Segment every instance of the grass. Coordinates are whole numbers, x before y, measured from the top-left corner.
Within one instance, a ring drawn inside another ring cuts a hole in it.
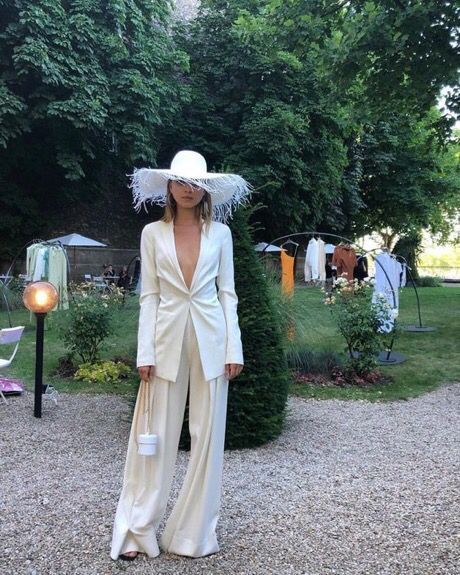
[[[292,385],[291,393],[305,397],[380,400],[407,399],[433,389],[445,382],[460,382],[459,340],[460,288],[424,288],[419,290],[423,323],[438,329],[433,333],[401,333],[393,349],[406,355],[408,359],[401,365],[382,368],[395,379],[390,385],[366,389],[330,387],[316,387],[305,385]],[[321,303],[322,295],[318,289],[304,288],[295,290],[294,306],[297,321],[295,346],[315,351],[344,352],[344,341],[337,332],[327,307]],[[129,378],[118,383],[106,384],[93,384],[50,375],[51,371],[57,367],[59,357],[65,355],[66,350],[58,328],[65,312],[54,312],[48,316],[45,334],[44,381],[65,392],[108,393],[134,395],[139,381],[135,368]],[[103,358],[122,356],[134,359],[136,351],[138,304],[137,297],[130,297],[115,318],[114,333],[109,339],[101,354]],[[26,329],[15,362],[4,374],[22,379],[31,391],[34,385],[35,351],[35,328],[26,310],[16,310],[12,312],[13,325],[25,325]],[[412,289],[406,288],[401,292],[400,315],[400,324],[417,324],[417,316],[415,295]],[[8,327],[7,313],[0,312],[0,327]],[[0,354],[5,358],[9,350],[5,345]]]
[[[44,360],[43,382],[54,386],[58,391],[69,392],[132,394],[136,392],[139,381],[137,370],[133,369],[132,374],[128,378],[115,383],[105,384],[98,384],[50,375],[57,366],[59,357],[64,356],[67,352],[58,327],[64,320],[65,312],[59,311],[51,313],[47,317],[45,327]],[[134,296],[127,298],[126,303],[114,318],[114,333],[107,341],[102,350],[101,358],[111,359],[117,356],[125,357],[135,361],[138,312],[138,298]],[[14,310],[11,315],[13,325],[22,325],[26,327],[17,355],[11,367],[3,373],[10,377],[16,377],[23,380],[27,389],[33,389],[34,385],[35,361],[35,330],[34,315],[31,320],[28,310]],[[1,312],[0,317],[0,328],[9,327],[6,312]],[[8,357],[7,352],[12,350],[6,346],[2,346],[6,350],[0,349],[1,357]]]
[[[435,327],[436,331],[429,333],[417,333],[401,332],[392,349],[407,356],[407,361],[399,365],[381,367],[383,371],[394,379],[393,383],[383,386],[364,389],[327,387],[323,388],[296,384],[292,385],[291,392],[304,397],[381,400],[405,399],[417,396],[448,382],[460,382],[459,329],[460,303],[460,288],[424,288],[419,291],[423,325]],[[321,303],[321,292],[316,289],[305,288],[296,290],[294,303],[301,317],[298,321],[296,345],[319,351],[335,351],[344,352],[344,341],[337,332],[328,308]],[[406,288],[401,291],[399,324],[418,324],[415,291],[411,288]]]

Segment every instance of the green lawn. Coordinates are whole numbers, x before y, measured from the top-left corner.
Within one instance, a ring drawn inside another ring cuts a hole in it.
[[[334,397],[375,400],[380,399],[403,399],[423,393],[436,387],[445,382],[460,382],[459,324],[460,314],[460,288],[440,288],[419,288],[423,325],[435,327],[436,331],[429,333],[416,333],[402,332],[396,341],[393,349],[407,356],[407,361],[401,365],[386,366],[382,369],[394,378],[394,383],[386,386],[367,390],[346,388],[320,388],[301,385],[292,386],[291,392],[307,397]],[[297,343],[315,350],[344,352],[344,342],[335,329],[328,307],[321,304],[321,291],[314,289],[304,288],[296,290],[294,301],[300,325],[297,330]],[[401,291],[399,324],[418,324],[415,291],[411,288],[406,288]]]
[[[78,381],[49,375],[56,367],[58,363],[58,359],[67,353],[58,328],[59,323],[63,321],[65,312],[53,312],[47,316],[45,329],[44,374],[44,382],[52,385],[60,391],[73,392],[134,394],[138,384],[138,378],[135,368],[131,377],[116,383],[104,385]],[[135,361],[138,311],[138,299],[135,295],[127,298],[126,303],[114,319],[114,333],[106,342],[101,354],[101,358],[125,357]],[[33,315],[31,324],[29,311],[25,310],[16,310],[12,312],[13,325],[25,325],[26,329],[22,339],[18,353],[11,367],[5,375],[22,379],[28,389],[33,389],[34,385],[35,361],[35,325]],[[6,313],[0,313],[0,327],[9,327]],[[6,357],[6,351],[0,350],[2,357]]]
[[[331,397],[374,400],[381,399],[402,399],[418,395],[436,387],[444,382],[460,382],[459,326],[460,304],[460,288],[424,288],[419,290],[422,307],[423,324],[438,328],[434,333],[402,333],[394,346],[395,351],[405,354],[409,359],[403,364],[384,368],[394,379],[394,383],[383,387],[365,390],[360,389],[322,388],[292,385],[292,393],[308,397]],[[344,343],[334,326],[327,306],[322,305],[322,293],[318,289],[302,288],[296,290],[294,301],[298,323],[296,344],[315,350],[344,352]],[[49,315],[45,333],[45,353],[44,380],[62,391],[76,391],[133,394],[139,381],[135,370],[130,378],[117,384],[97,385],[49,376],[50,371],[56,367],[58,358],[66,352],[57,325],[62,320],[61,311]],[[135,358],[138,309],[138,297],[130,297],[115,319],[115,333],[108,341],[102,353],[102,357],[111,358],[117,356]],[[4,373],[24,380],[28,389],[34,389],[35,327],[30,322],[29,313],[23,309],[12,312],[13,324],[27,326],[17,357],[12,367]],[[401,293],[400,323],[417,324],[415,295],[413,289],[405,288]],[[0,327],[8,327],[7,315],[3,311],[0,315]],[[6,347],[1,350],[2,357],[6,356],[8,351]]]

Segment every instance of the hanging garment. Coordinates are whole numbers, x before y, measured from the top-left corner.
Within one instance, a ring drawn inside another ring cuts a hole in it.
[[[117,559],[120,554],[130,551],[144,552],[151,557],[159,556],[160,551],[157,541],[156,532],[165,512],[172,482],[187,395],[189,387],[189,426],[191,437],[191,452],[186,475],[176,503],[167,521],[160,543],[162,549],[171,553],[193,557],[200,557],[219,551],[215,530],[219,513],[225,430],[228,381],[224,375],[207,381],[201,363],[196,332],[190,311],[187,315],[178,372],[175,382],[154,376],[149,383],[153,388],[150,397],[151,432],[158,436],[159,441],[156,454],[152,456],[139,455],[137,451],[137,435],[145,432],[147,414],[140,396],[144,391],[145,384],[140,386],[130,434],[124,474],[123,487],[116,511],[111,549],[111,559]]]
[[[281,258],[282,278],[282,288],[283,292],[291,296],[293,295],[294,287],[294,267],[295,257],[288,255],[285,251],[281,251],[280,254]]]
[[[364,280],[368,275],[368,262],[366,256],[358,256],[357,261],[356,267],[354,269],[354,279],[358,279],[360,281]]]
[[[400,273],[400,287],[405,287],[407,283],[407,264],[403,262],[401,263],[400,264],[401,268]]]
[[[355,250],[349,245],[339,245],[335,248],[332,260],[332,265],[335,265],[337,268],[337,277],[343,277],[349,281],[353,281],[353,273],[355,266],[356,268],[357,260]]]
[[[32,281],[34,273],[36,262],[38,252],[41,248],[41,244],[36,243],[31,245],[27,248],[26,263],[26,277],[28,281]]]
[[[380,254],[376,257],[375,274],[375,283],[374,292],[385,295],[388,302],[393,308],[399,308],[399,297],[398,290],[400,283],[400,266],[399,262],[389,254],[385,252]]]
[[[67,280],[67,259],[63,248],[56,246],[50,246],[49,249],[48,277],[48,281],[54,285],[58,292],[59,297],[58,302],[53,311],[57,309],[68,309],[69,305],[68,303]]]
[[[318,267],[318,279],[324,282],[326,279],[326,259],[325,244],[323,240],[319,239],[317,241]]]
[[[52,311],[59,309],[68,309],[67,276],[67,258],[63,247],[56,245],[51,245],[38,242],[27,247],[26,264],[26,277],[31,281],[46,280],[53,284],[57,290],[59,296],[58,303]]]
[[[37,281],[41,280],[42,278],[46,276],[45,263],[45,257],[47,253],[47,247],[40,247],[37,254],[35,263],[35,267],[33,271],[33,275],[32,280]]]
[[[318,243],[316,239],[312,238],[309,242],[307,248],[305,257],[304,272],[305,282],[320,278],[319,277],[318,260]]]

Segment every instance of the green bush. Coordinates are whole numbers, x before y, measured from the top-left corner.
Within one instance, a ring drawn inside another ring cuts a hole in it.
[[[329,305],[331,312],[339,331],[346,341],[349,355],[348,363],[358,376],[362,375],[375,370],[377,363],[377,355],[380,350],[388,346],[387,339],[394,333],[392,321],[392,310],[384,295],[378,294],[375,302],[372,301],[373,295],[373,286],[368,283],[349,282],[341,277],[337,282],[332,293],[326,295],[325,304]]]
[[[296,372],[314,374],[319,374],[327,376],[331,376],[334,370],[342,365],[342,361],[338,354],[332,351],[315,351],[308,349],[297,349],[293,348],[288,350],[287,355],[287,359],[288,367]]]
[[[417,287],[441,287],[443,279],[441,277],[435,276],[419,276],[415,281]]]
[[[232,224],[234,247],[235,277],[236,291],[239,297],[238,313],[242,336],[245,364],[242,374],[230,383],[227,422],[226,447],[231,448],[253,447],[264,443],[278,436],[282,430],[290,380],[283,345],[285,337],[280,328],[281,315],[274,304],[274,297],[265,275],[266,271],[255,252],[251,226],[248,221],[255,208],[237,211]]]
[[[80,366],[74,376],[75,380],[85,380],[94,383],[111,383],[128,376],[131,370],[128,366],[121,362],[107,361],[100,361],[93,363],[85,363]]]
[[[245,364],[242,374],[230,382],[227,412],[226,449],[234,449],[254,447],[262,444],[278,436],[282,430],[288,393],[289,377],[283,346],[283,340],[278,323],[279,319],[266,278],[266,272],[255,251],[248,220],[252,210],[238,210],[231,224],[234,246],[235,287],[239,298],[238,314],[241,331]],[[186,412],[181,439],[181,447],[189,448],[188,417]]]
[[[83,283],[72,287],[72,297],[69,304],[68,322],[60,326],[64,341],[72,355],[76,355],[85,363],[94,363],[99,355],[102,344],[112,331],[112,318],[114,310],[122,301],[122,293],[115,288],[109,292],[102,292],[95,288],[92,283]]]

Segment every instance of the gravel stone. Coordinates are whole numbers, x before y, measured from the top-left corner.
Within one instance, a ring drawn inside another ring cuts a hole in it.
[[[164,553],[154,560],[141,555],[132,563],[110,560],[109,552],[114,514],[120,491],[128,438],[130,408],[125,398],[109,395],[60,394],[58,407],[46,400],[42,419],[33,418],[33,393],[8,398],[7,406],[0,403],[0,575],[107,575],[123,573],[137,574],[276,575],[460,575],[460,384],[450,384],[417,398],[389,403],[289,398],[289,411],[284,432],[276,441],[257,449],[225,452],[221,519],[217,528],[221,551],[207,558],[191,559]],[[168,513],[185,474],[188,454],[180,452]]]

